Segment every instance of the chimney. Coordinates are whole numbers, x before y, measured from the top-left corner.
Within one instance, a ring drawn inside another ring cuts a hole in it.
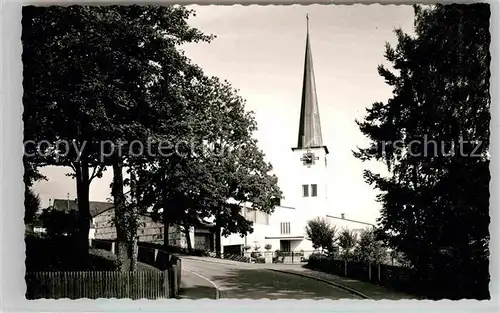
[[[345,214],[343,213],[341,213],[341,219],[345,219]]]

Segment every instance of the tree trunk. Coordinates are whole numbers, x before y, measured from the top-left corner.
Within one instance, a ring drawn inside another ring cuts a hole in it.
[[[190,228],[189,226],[185,224],[184,227],[184,231],[186,239],[188,251],[191,252],[193,249],[191,240],[190,235]]]
[[[215,231],[215,244],[216,256],[217,258],[221,258],[221,249],[222,251],[221,242],[221,228],[218,226],[216,226]]]
[[[137,236],[134,236],[131,245],[131,250],[130,255],[131,259],[130,264],[130,271],[137,271],[138,257],[138,240]]]
[[[89,176],[89,169],[88,164],[84,159],[73,164],[75,168],[77,191],[77,200],[79,219],[78,228],[77,243],[80,247],[81,257],[85,257],[88,256],[89,244],[89,233],[91,221],[92,218],[90,213],[89,198],[89,189],[90,185]]]
[[[137,271],[138,245],[138,237],[137,232],[138,230],[135,224],[130,226],[127,230],[129,231],[128,238],[131,239],[129,257],[130,255],[130,271]],[[137,191],[137,181],[133,168],[130,173],[130,189],[131,201],[134,205],[131,213],[135,221],[138,217],[139,195]]]
[[[167,188],[163,187],[162,192],[162,200],[161,198],[163,211],[162,213],[162,217],[164,229],[163,233],[164,237],[164,246],[165,248],[169,246],[169,230],[170,222],[167,211],[167,200],[166,189]]]
[[[164,247],[168,247],[170,245],[169,240],[169,230],[170,224],[165,212],[163,214],[163,223],[164,229],[163,233],[164,239]]]
[[[117,236],[117,254],[120,271],[128,271],[130,266],[129,257],[129,248],[127,234],[126,223],[125,200],[123,189],[123,176],[122,169],[123,167],[121,161],[117,158],[113,163],[113,183],[112,194],[114,199],[115,211],[115,224]]]
[[[222,251],[221,242],[221,234],[220,217],[218,213],[215,217],[215,225],[214,229],[215,239],[215,244],[216,256],[217,258],[221,258],[221,249]],[[245,235],[245,237],[245,246],[247,239]]]

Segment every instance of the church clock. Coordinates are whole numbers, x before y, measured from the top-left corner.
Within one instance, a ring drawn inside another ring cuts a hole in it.
[[[307,153],[304,153],[301,159],[302,162],[303,160],[303,165],[310,167],[310,166],[315,164],[315,160],[318,160],[319,158],[320,157],[316,157],[315,154],[309,151],[305,152]]]

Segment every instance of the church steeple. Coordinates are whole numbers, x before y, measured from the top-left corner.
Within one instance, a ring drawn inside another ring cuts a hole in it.
[[[309,35],[309,18],[306,14],[307,28],[306,41],[305,58],[303,78],[303,84],[301,106],[298,139],[297,149],[319,148],[321,147],[325,148],[327,154],[329,150],[323,144],[319,111],[317,100],[315,81],[312,56]]]

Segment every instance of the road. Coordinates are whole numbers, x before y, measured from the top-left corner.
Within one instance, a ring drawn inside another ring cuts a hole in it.
[[[344,290],[314,279],[289,274],[274,272],[262,264],[253,264],[234,262],[219,263],[203,261],[203,258],[188,257],[182,259],[182,281],[181,288],[182,298],[194,299],[207,298],[214,299],[216,294],[215,284],[220,291],[220,298],[245,299],[261,299],[265,298],[272,299],[340,299],[344,298],[359,299],[359,297]]]

